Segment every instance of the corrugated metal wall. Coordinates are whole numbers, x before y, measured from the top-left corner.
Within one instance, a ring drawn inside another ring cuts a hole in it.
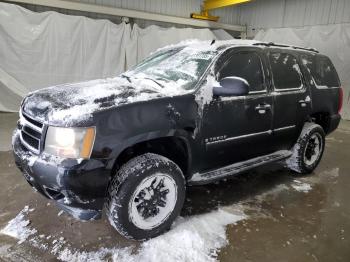
[[[136,10],[162,14],[181,17],[189,18],[191,13],[200,11],[202,0],[65,0],[70,1],[86,3],[106,6]],[[82,15],[93,18],[100,19],[108,19],[116,23],[120,23],[122,19],[112,16],[74,11],[68,10],[28,4],[20,4],[24,7],[37,12],[49,11],[51,10],[70,15]],[[223,9],[215,11],[216,14],[221,16],[220,22],[231,24],[238,24],[238,9]],[[151,25],[157,25],[165,27],[174,26],[181,28],[187,26],[182,25],[160,22],[137,19],[132,20],[141,27],[145,27]]]
[[[247,25],[251,27],[264,28],[289,27],[298,27],[314,25],[319,25],[343,23],[350,23],[350,0],[257,0],[235,7],[227,8],[228,14],[235,11],[237,15],[237,20],[233,20],[235,23]],[[228,19],[226,16],[224,19]]]
[[[253,0],[252,2],[239,5],[235,7],[231,7],[215,10],[212,14],[220,16],[220,22],[230,24],[236,24],[247,25],[252,28],[298,27],[302,26],[341,23],[350,23],[350,0]],[[199,12],[202,0],[68,0],[73,1],[114,7],[131,9],[182,17],[189,17],[191,12]],[[157,23],[150,21],[135,20],[141,26],[146,26],[152,24],[157,24],[163,26],[169,26],[169,24],[163,23]],[[36,11],[53,10],[43,7],[35,7],[26,5],[31,9]],[[78,12],[59,10],[68,14],[81,14]],[[105,18],[114,19],[107,16],[95,15],[96,18]],[[93,13],[87,16],[94,17]]]
[[[180,1],[172,0],[67,0],[65,1],[79,2],[99,5],[122,8],[130,9],[149,12],[155,13],[159,13],[168,15],[184,17],[190,17],[190,13],[194,11],[198,11],[200,7],[201,0],[178,0]],[[122,18],[114,16],[90,13],[69,10],[42,6],[38,6],[29,4],[20,4],[24,7],[37,12],[51,11],[55,11],[66,14],[71,15],[81,15],[97,19],[108,19],[115,23],[120,23]],[[174,26],[174,24],[143,20],[137,19],[132,20],[142,27],[150,25],[157,25],[167,27]],[[176,27],[186,27],[183,25],[176,25]]]
[[[164,14],[169,15],[189,18],[191,13],[196,12],[200,12],[200,7],[203,0],[68,0],[71,1],[75,1],[108,6],[122,8],[144,11],[148,12]],[[239,17],[240,10],[237,8],[225,8],[216,10],[213,14],[220,16],[220,22],[230,24],[239,24]]]
[[[341,23],[346,23],[350,22],[350,0],[253,0],[252,2],[233,7],[216,10],[212,13],[221,17],[220,22],[231,24],[244,24],[261,28],[280,27],[291,27],[313,25]],[[78,0],[81,2],[145,11],[183,17],[189,17],[191,12],[199,12],[202,0]]]
[[[122,8],[137,10],[145,11],[147,12],[158,13],[176,16],[189,17],[191,12],[199,10],[201,1],[199,0],[139,0],[80,0],[77,2],[83,2],[88,3],[108,6]],[[69,1],[75,1],[71,0]]]

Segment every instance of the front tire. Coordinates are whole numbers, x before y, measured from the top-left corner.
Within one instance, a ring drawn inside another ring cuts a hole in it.
[[[319,125],[311,122],[307,122],[304,126],[302,131],[297,141],[292,150],[293,154],[290,158],[285,161],[289,169],[301,174],[310,174],[318,165],[322,157],[324,151],[325,145],[325,134],[323,128]]]
[[[109,194],[107,204],[107,216],[112,226],[120,233],[126,237],[137,240],[142,240],[151,238],[157,236],[170,229],[171,225],[180,212],[184,202],[185,196],[185,180],[181,169],[172,161],[162,156],[150,153],[136,157],[124,164],[113,179],[109,188]]]

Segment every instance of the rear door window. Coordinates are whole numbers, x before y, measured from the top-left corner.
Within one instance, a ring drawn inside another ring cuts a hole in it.
[[[222,67],[219,71],[218,78],[219,82],[223,78],[232,76],[237,77],[243,78],[248,82],[249,86],[249,92],[263,91],[265,90],[263,70],[262,69],[262,63],[259,56],[255,52],[249,51],[243,51],[245,52],[240,52],[232,54],[226,63]]]
[[[269,54],[269,58],[272,72],[275,89],[281,90],[300,89],[303,87],[301,73],[296,57],[290,54],[281,52],[274,52]]]
[[[306,54],[301,56],[303,65],[305,65],[310,73],[312,77],[315,84],[320,87],[339,87],[340,85],[338,76],[336,71],[331,61],[328,57],[317,55]]]

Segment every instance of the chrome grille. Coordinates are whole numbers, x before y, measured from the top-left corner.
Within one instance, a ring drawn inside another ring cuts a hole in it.
[[[41,144],[43,129],[43,125],[40,121],[36,120],[31,117],[20,111],[20,138],[22,143],[26,148],[35,153],[38,154],[40,153]]]

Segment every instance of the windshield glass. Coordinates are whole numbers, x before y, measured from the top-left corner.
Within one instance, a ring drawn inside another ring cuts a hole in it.
[[[143,78],[148,79],[150,78],[154,80],[161,86],[165,86],[170,82],[176,83],[178,87],[186,90],[190,90],[194,89],[196,84],[207,68],[217,53],[215,49],[206,48],[205,50],[200,50],[197,48],[183,47],[167,50],[163,50],[156,53],[142,62],[131,70],[125,73],[124,76],[134,78]]]

